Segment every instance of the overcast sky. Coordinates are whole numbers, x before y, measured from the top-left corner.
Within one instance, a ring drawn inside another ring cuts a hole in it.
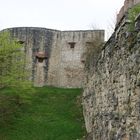
[[[42,27],[55,29],[62,30],[85,30],[92,29],[92,27],[97,28],[103,29],[107,30],[111,30],[113,24],[115,24],[115,17],[117,13],[123,4],[124,0],[0,0],[0,30],[5,28],[14,27],[26,26],[31,27],[29,26],[36,27]]]

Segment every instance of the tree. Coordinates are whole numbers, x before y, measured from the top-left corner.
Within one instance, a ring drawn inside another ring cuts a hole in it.
[[[28,79],[29,75],[27,68],[26,70],[26,59],[25,52],[21,49],[25,47],[23,46],[16,41],[16,40],[11,37],[9,32],[6,32],[4,31],[0,33],[0,87],[19,87],[26,88],[32,85],[28,83]]]

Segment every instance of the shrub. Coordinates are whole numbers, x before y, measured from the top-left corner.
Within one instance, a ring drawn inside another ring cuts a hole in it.
[[[25,46],[23,46],[20,44],[14,39],[10,37],[10,33],[8,32],[1,32],[0,35],[0,85],[1,89],[3,87],[24,87],[24,88],[29,86],[30,85],[28,81],[29,75],[28,70],[26,68],[26,59],[24,51],[21,51],[21,49]]]
[[[128,10],[128,18],[131,22],[129,26],[129,31],[134,31],[135,25],[135,20],[138,15],[140,12],[140,4],[134,6]]]

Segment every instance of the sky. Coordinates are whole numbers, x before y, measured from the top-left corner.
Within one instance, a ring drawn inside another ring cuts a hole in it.
[[[124,2],[124,0],[0,0],[0,30],[7,28],[16,27],[42,27],[60,30],[83,30],[98,29],[102,29],[106,30],[106,38],[109,38],[108,37],[112,31],[112,29],[115,24],[116,16]]]

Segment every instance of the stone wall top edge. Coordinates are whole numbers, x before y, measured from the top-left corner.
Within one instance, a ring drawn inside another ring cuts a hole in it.
[[[94,29],[96,30],[92,29],[94,30],[65,30],[61,32],[104,32],[106,30],[100,29]]]
[[[106,31],[102,29],[90,30],[65,30],[61,31],[63,30],[58,30],[46,28],[40,27],[13,27],[9,28],[6,28],[0,31],[8,30],[19,29],[26,29],[35,30],[33,29],[39,30],[43,30],[55,32],[63,32],[61,33],[65,32],[63,33],[68,32],[104,32]]]
[[[43,30],[57,32],[62,32],[59,30],[52,29],[41,27],[9,27],[11,28],[6,28],[0,31],[6,30],[19,29],[26,29],[35,30],[33,29],[39,30]]]

